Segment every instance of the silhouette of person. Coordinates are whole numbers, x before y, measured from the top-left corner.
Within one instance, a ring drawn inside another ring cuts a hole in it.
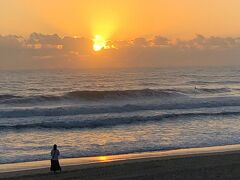
[[[51,151],[51,166],[50,170],[54,172],[55,174],[58,169],[61,173],[61,168],[59,162],[59,157],[60,153],[58,149],[57,150],[57,145],[55,144],[54,143],[53,148]]]

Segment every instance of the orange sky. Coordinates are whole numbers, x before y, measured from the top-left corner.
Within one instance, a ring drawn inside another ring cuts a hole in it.
[[[171,37],[192,37],[194,34],[199,33],[206,35],[231,36],[240,36],[240,23],[238,22],[240,18],[240,1],[236,0],[161,0],[122,0],[120,1],[108,0],[21,0],[0,0],[0,34],[18,34],[26,36],[32,32],[53,33],[64,35],[92,37],[98,33],[109,39],[125,39],[143,36],[149,36],[159,34]]]

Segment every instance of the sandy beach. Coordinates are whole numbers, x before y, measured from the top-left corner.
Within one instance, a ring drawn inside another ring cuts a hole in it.
[[[232,145],[234,146],[229,146],[205,148],[200,148],[159,152],[146,153],[127,155],[112,156],[89,158],[83,158],[63,160],[62,162],[63,166],[63,172],[56,174],[50,173],[48,168],[43,163],[48,161],[42,162],[42,168],[31,166],[22,171],[19,165],[19,170],[15,169],[10,172],[13,165],[6,165],[4,166],[9,168],[9,172],[3,172],[4,165],[0,165],[0,170],[2,167],[2,172],[0,175],[0,179],[13,179],[11,180],[20,179],[33,179],[38,180],[42,179],[46,180],[51,179],[79,179],[83,180],[88,179],[88,180],[101,179],[107,180],[118,179],[147,179],[145,180],[154,179],[161,179],[165,180],[178,179],[188,180],[216,179],[220,180],[233,179],[240,179],[240,161],[239,163],[240,155],[240,151],[238,151],[239,145]],[[36,164],[41,165],[41,163],[34,162]],[[76,165],[67,165],[71,163]]]

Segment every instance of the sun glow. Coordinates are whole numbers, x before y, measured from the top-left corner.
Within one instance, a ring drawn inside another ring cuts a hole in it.
[[[108,157],[104,156],[100,156],[99,159],[101,161],[107,161],[108,159]]]
[[[99,51],[105,48],[106,48],[107,41],[106,43],[106,40],[102,37],[104,36],[98,35],[96,35],[93,40],[93,50],[95,51]]]

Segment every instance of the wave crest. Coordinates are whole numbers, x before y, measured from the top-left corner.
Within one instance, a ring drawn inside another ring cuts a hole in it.
[[[152,98],[156,97],[161,98],[166,98],[182,96],[183,94],[180,92],[175,91],[177,90],[171,90],[167,89],[163,90],[144,89],[142,90],[125,90],[119,91],[121,90],[111,91],[76,91],[68,92],[60,96],[53,96],[49,95],[45,96],[20,96],[2,95],[6,98],[0,98],[0,102],[3,103],[12,104],[17,103],[15,104],[22,103],[35,103],[46,102],[67,101],[71,101],[78,100],[89,101],[110,100],[135,99],[133,98]]]
[[[218,88],[214,89],[208,88],[193,88],[191,89],[152,89],[132,90],[128,90],[96,91],[76,91],[68,92],[62,95],[57,96],[53,95],[30,96],[26,96],[4,95],[0,95],[0,103],[5,104],[23,104],[46,103],[51,102],[70,101],[95,101],[108,100],[112,101],[116,100],[141,99],[148,98],[146,99],[156,98],[161,99],[168,98],[186,97],[198,94],[209,94],[228,93],[232,90],[228,88]]]
[[[0,125],[0,129],[6,130],[13,129],[78,129],[91,128],[89,129],[96,128],[104,128],[116,126],[121,125],[132,124],[136,124],[148,122],[153,122],[162,121],[160,120],[175,118],[173,119],[182,118],[196,117],[203,116],[221,116],[236,115],[240,115],[240,114],[239,110],[238,112],[227,112],[205,113],[198,112],[194,113],[190,113],[170,114],[165,114],[153,116],[135,116],[120,118],[106,118],[102,119],[102,118],[94,120],[88,120],[90,119],[84,120],[75,121],[45,122],[24,124],[6,125]]]

